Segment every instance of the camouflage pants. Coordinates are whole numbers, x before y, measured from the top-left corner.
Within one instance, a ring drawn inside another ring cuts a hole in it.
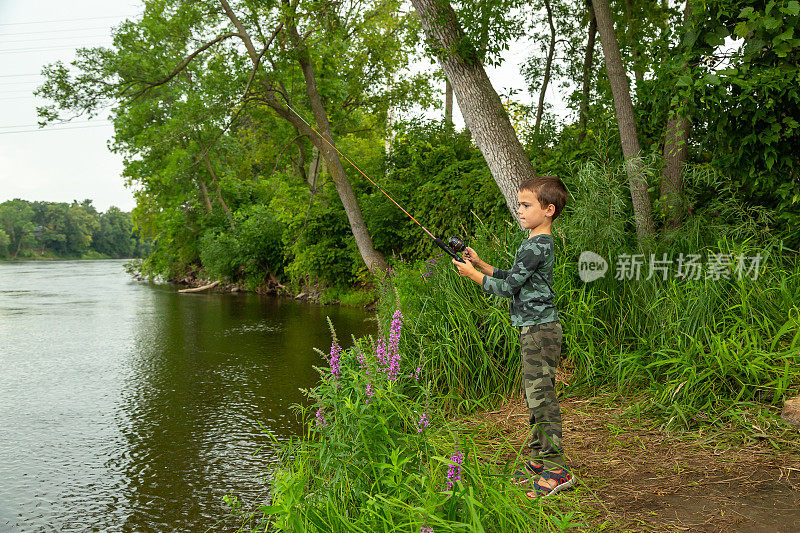
[[[531,451],[530,456],[533,461],[545,462],[545,469],[557,469],[564,465],[562,454],[562,423],[560,410],[555,390],[555,382],[556,370],[561,356],[562,330],[561,322],[557,320],[543,324],[521,327],[520,336],[522,367],[522,390],[529,412],[529,422],[532,428]]]

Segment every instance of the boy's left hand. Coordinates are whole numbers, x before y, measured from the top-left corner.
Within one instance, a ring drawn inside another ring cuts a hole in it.
[[[452,259],[453,264],[457,267],[460,275],[469,278],[479,284],[482,284],[484,276],[484,274],[477,270],[474,266],[472,262],[465,258],[465,262],[460,262],[455,259]]]

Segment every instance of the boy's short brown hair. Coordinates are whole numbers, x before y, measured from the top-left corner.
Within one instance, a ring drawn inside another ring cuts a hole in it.
[[[556,176],[542,176],[524,180],[518,187],[518,191],[528,191],[534,193],[539,201],[541,206],[545,208],[550,204],[555,205],[555,211],[552,218],[554,221],[559,215],[565,206],[568,196],[568,192],[562,180]]]

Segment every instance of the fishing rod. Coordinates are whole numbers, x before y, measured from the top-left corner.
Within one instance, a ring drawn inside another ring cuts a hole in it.
[[[351,160],[347,155],[342,152],[330,141],[308,122],[295,110],[286,102],[286,106],[290,110],[305,124],[310,128],[323,140],[359,172],[415,223],[430,237],[437,246],[454,259],[462,263],[466,262],[461,257],[459,253],[464,251],[466,247],[462,239],[458,237],[450,237],[446,243],[441,239],[434,235],[419,222],[405,209],[396,201],[379,185],[374,181]]]

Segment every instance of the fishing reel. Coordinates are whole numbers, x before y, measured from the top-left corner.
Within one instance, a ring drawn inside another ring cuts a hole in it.
[[[448,239],[447,244],[450,249],[457,253],[463,252],[467,248],[464,242],[461,238],[457,236],[453,236]]]
[[[460,237],[454,236],[448,239],[447,243],[438,238],[434,238],[435,244],[440,247],[443,251],[456,260],[463,263],[465,262],[459,254],[464,251],[466,247],[463,241]]]

